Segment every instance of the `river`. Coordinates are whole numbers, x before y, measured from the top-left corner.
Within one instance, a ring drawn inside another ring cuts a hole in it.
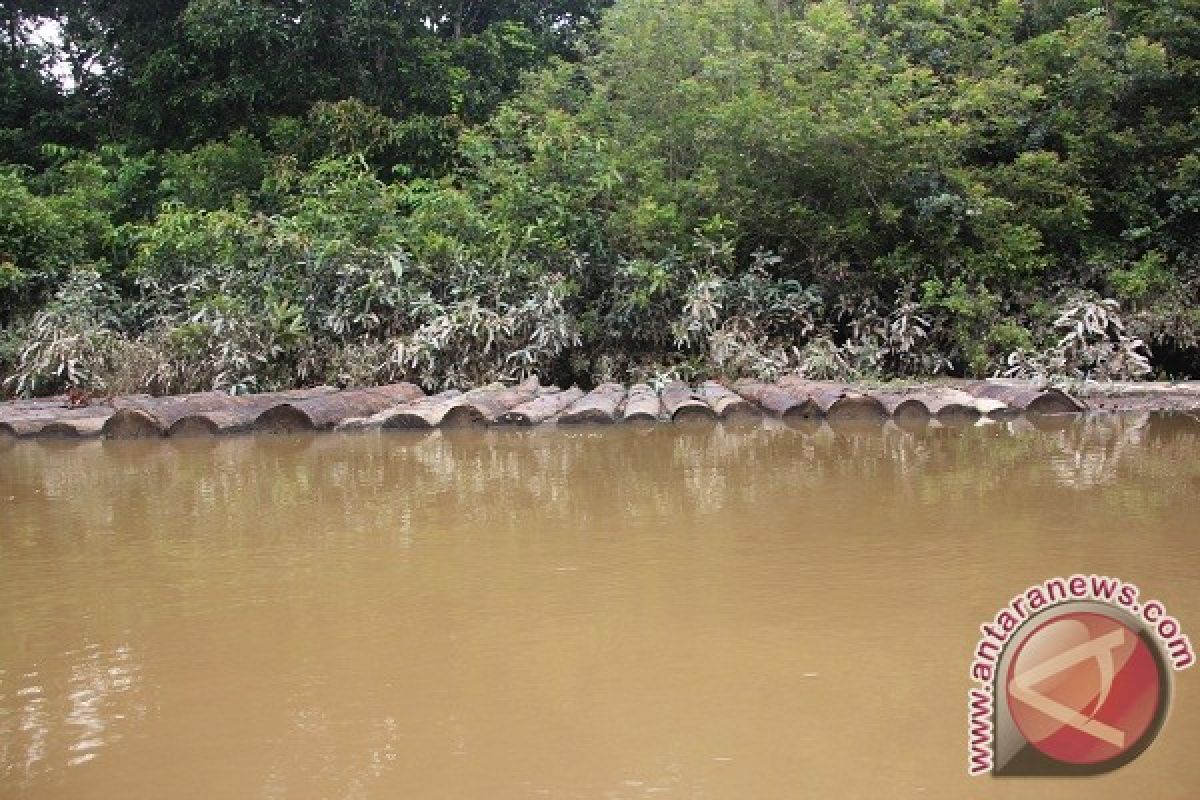
[[[1160,738],[1136,761],[1103,778],[1068,780],[969,778],[966,769],[968,668],[980,628],[1013,594],[1049,576],[1093,572],[1123,577],[1160,597],[1188,630],[1200,631],[1200,424],[1190,417],[1092,416],[1040,430],[1023,423],[966,428],[681,427],[249,437],[198,440],[0,442],[0,798],[1075,798],[1195,798],[1200,785],[1200,677],[1178,673],[1173,706]]]

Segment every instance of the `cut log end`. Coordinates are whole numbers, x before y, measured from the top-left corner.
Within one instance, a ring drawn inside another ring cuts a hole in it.
[[[626,423],[634,423],[643,427],[654,426],[660,419],[662,407],[658,394],[646,384],[635,384],[630,388],[620,411],[621,420]]]
[[[315,426],[309,415],[291,404],[283,404],[269,409],[260,414],[253,423],[254,430],[261,432],[275,434],[281,434],[314,431]]]
[[[72,424],[61,422],[52,422],[42,427],[38,434],[44,438],[69,439],[80,438],[77,430]]]
[[[790,406],[784,409],[781,415],[782,419],[790,423],[795,422],[802,422],[812,420],[818,420],[823,416],[821,410],[816,404],[809,400],[806,400]]]
[[[830,419],[853,420],[871,420],[883,419],[887,417],[887,411],[883,405],[878,399],[864,395],[855,395],[840,398],[833,402],[827,411],[827,415]]]
[[[1035,414],[1052,414],[1077,413],[1083,410],[1083,405],[1060,390],[1056,389],[1047,389],[1041,393],[1026,406],[1026,411]]]
[[[127,408],[118,410],[104,422],[101,432],[106,439],[132,439],[161,437],[165,435],[165,431],[159,421],[151,414],[140,409]]]
[[[384,429],[395,430],[431,430],[435,428],[428,420],[417,414],[405,413],[401,412],[390,417],[380,426]]]
[[[167,432],[168,437],[202,437],[215,436],[219,434],[219,427],[214,420],[204,415],[192,415],[181,418],[171,425]]]
[[[930,419],[932,415],[927,405],[916,398],[908,398],[897,404],[893,412],[894,420],[914,423],[922,425]]]
[[[442,419],[441,426],[447,428],[461,428],[484,427],[488,424],[486,417],[476,407],[466,404],[456,406],[448,411]]]

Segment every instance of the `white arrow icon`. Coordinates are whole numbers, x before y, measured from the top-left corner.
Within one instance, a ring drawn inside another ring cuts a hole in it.
[[[1029,706],[1070,727],[1119,748],[1124,748],[1125,732],[1094,719],[1108,697],[1115,675],[1113,652],[1125,644],[1126,629],[1118,628],[1108,634],[1076,646],[1014,676],[1008,686],[1010,694]],[[1089,659],[1096,660],[1101,676],[1101,689],[1091,718],[1036,691],[1034,687],[1043,681]]]

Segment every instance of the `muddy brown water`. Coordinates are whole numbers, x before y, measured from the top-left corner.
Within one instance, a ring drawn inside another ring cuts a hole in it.
[[[1023,424],[905,432],[891,425],[797,430],[764,423],[748,427],[491,431],[259,437],[180,441],[0,443],[0,798],[1196,798],[1200,792],[1200,668],[1175,675],[1175,702],[1160,737],[1137,761],[1106,777],[1081,780],[967,778],[965,745],[967,672],[978,629],[1012,594],[1044,578],[1081,571],[1119,575],[1160,598],[1200,642],[1200,424],[1190,418],[1092,417],[1045,431]]]

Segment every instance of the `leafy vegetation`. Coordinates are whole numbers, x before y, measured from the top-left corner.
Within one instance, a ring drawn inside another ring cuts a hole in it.
[[[1193,0],[1075,0],[1023,5],[1013,0],[899,0],[869,4],[775,0],[616,1],[406,3],[293,0],[6,3],[0,132],[0,369],[7,392],[45,393],[73,384],[111,391],[259,390],[308,383],[359,384],[408,377],[432,389],[537,373],[559,380],[807,374],[818,378],[1009,374],[1102,379],[1200,375],[1200,4]]]

